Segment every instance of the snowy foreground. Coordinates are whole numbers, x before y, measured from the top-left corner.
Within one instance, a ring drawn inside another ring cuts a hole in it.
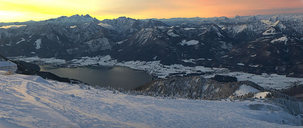
[[[281,107],[271,104],[266,103],[262,100],[250,101],[211,101],[197,100],[175,99],[167,99],[144,96],[136,96],[119,93],[107,90],[90,88],[85,85],[74,85],[53,81],[45,80],[37,76],[31,76],[12,74],[14,75],[6,75],[2,72],[0,75],[0,128],[10,128],[27,127],[32,128],[39,127],[44,128],[49,127],[76,128],[80,127],[84,128],[117,127],[140,127],[138,128],[152,127],[156,128],[161,127],[171,127],[175,128],[182,127],[254,127],[258,128],[263,127],[269,128],[270,127],[276,128],[281,127],[301,127],[301,119],[286,112]]]

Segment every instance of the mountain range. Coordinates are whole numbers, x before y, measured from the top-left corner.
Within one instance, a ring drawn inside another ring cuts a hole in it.
[[[69,60],[76,58],[87,56],[100,56],[109,55],[113,58],[119,61],[139,60],[144,61],[161,61],[162,64],[180,64],[192,66],[200,65],[212,67],[224,67],[233,70],[242,71],[259,74],[264,73],[274,73],[297,77],[303,77],[303,14],[285,14],[283,15],[238,16],[233,18],[222,17],[210,18],[183,18],[161,19],[135,19],[124,17],[120,17],[116,19],[107,19],[101,21],[88,15],[76,15],[68,17],[64,16],[58,18],[41,21],[36,21],[9,23],[0,23],[0,53],[9,57],[24,56],[28,57],[35,56],[46,58],[52,57]]]

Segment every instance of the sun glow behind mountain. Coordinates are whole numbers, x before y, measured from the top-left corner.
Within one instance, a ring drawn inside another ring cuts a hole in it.
[[[76,14],[90,14],[99,19],[115,18],[121,16],[125,16],[142,19],[143,18],[161,18],[184,17],[212,17],[223,16],[232,17],[236,15],[246,15],[267,14],[290,13],[303,13],[303,0],[185,0],[187,1],[181,0],[0,0],[0,22],[24,21],[31,20],[40,20],[62,16],[68,16]]]

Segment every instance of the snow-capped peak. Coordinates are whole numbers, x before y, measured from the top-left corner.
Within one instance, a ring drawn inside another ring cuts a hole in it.
[[[46,22],[57,23],[88,23],[93,22],[97,22],[99,21],[95,18],[94,18],[87,14],[88,15],[74,15],[69,17],[63,16],[58,18],[47,20],[46,21]]]

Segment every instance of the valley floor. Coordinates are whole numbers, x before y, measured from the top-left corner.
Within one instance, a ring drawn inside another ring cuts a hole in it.
[[[213,68],[201,66],[193,66],[193,67],[181,65],[182,64],[164,65],[159,62],[161,61],[133,61],[119,62],[115,59],[108,55],[107,56],[85,57],[80,58],[69,61],[67,61],[60,59],[50,58],[28,57],[17,57],[12,59],[27,61],[25,62],[36,62],[44,64],[58,65],[62,65],[65,67],[70,67],[93,66],[120,66],[127,67],[133,69],[145,71],[150,74],[159,78],[166,78],[172,76],[172,74],[177,74],[175,75],[181,76],[193,74],[200,74],[204,77],[208,78],[212,77],[217,74],[222,75],[234,76],[240,81],[251,81],[267,89],[276,89],[280,90],[289,88],[295,85],[303,85],[303,78],[286,77],[285,75],[269,74],[263,73],[265,74],[259,75],[242,72],[232,72],[225,68]]]
[[[269,128],[270,127],[276,128],[281,127],[300,127],[301,119],[288,113],[282,107],[267,103],[262,100],[250,101],[231,101],[227,100],[221,101],[190,100],[182,99],[168,99],[145,96],[139,96],[124,94],[118,92],[101,89],[97,89],[91,88],[85,85],[74,85],[53,81],[45,80],[40,77],[36,76],[16,75],[18,74],[9,75],[0,75],[0,127],[3,128],[17,127],[15,128],[31,127],[29,128],[39,127],[43,128],[48,127],[57,127],[61,128],[71,127],[76,128],[80,127],[84,128],[117,127],[171,127],[175,128],[182,127],[254,127],[258,128],[263,127]]]

